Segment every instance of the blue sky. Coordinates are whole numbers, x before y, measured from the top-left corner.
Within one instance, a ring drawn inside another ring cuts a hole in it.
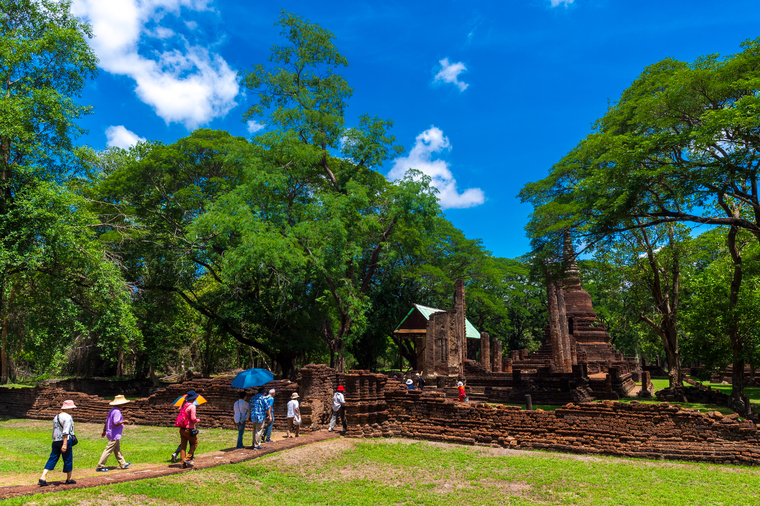
[[[531,208],[515,198],[525,183],[543,178],[553,164],[590,131],[591,123],[604,113],[609,102],[614,102],[645,66],[667,57],[688,61],[708,53],[738,53],[742,41],[760,36],[760,4],[752,1],[695,1],[545,0],[344,2],[219,0],[74,0],[73,11],[91,23],[96,36],[90,43],[100,59],[100,76],[85,88],[81,102],[95,106],[95,112],[81,123],[90,132],[80,140],[98,150],[110,145],[126,146],[140,138],[173,142],[200,127],[228,130],[235,135],[248,136],[259,125],[248,125],[240,119],[253,101],[236,82],[236,71],[267,61],[271,45],[284,43],[275,24],[282,9],[295,13],[335,33],[338,48],[350,63],[343,73],[354,90],[346,120],[350,127],[363,112],[394,120],[393,134],[406,151],[403,158],[388,162],[381,172],[393,176],[410,165],[433,175],[447,217],[470,238],[481,238],[486,248],[498,256],[516,257],[530,250],[524,230]]]

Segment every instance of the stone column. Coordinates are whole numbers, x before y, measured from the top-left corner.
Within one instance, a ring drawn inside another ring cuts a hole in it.
[[[549,316],[550,337],[552,348],[552,358],[555,372],[564,372],[564,355],[560,330],[559,314],[557,300],[556,287],[554,283],[550,283],[547,289],[547,293]]]
[[[466,337],[466,314],[465,291],[464,280],[458,279],[455,283],[454,308],[455,316],[455,334],[457,346],[459,354],[458,374],[461,375],[464,373],[464,364],[467,358]]]
[[[435,321],[435,315],[431,315],[431,318],[427,321],[425,340],[424,363],[424,377],[428,379],[436,377],[436,347],[439,343]]]
[[[493,353],[492,351],[493,359],[492,372],[502,372],[502,341],[499,339],[494,337],[492,339]]]
[[[490,337],[487,332],[481,332],[480,339],[480,360],[481,364],[485,370],[489,372],[492,371],[491,362]]]
[[[558,310],[559,338],[562,344],[563,361],[562,372],[569,373],[572,371],[572,361],[569,334],[564,296],[564,292],[561,286],[556,287],[557,306]]]
[[[511,359],[514,361],[519,361],[520,359],[520,357],[519,350],[511,350],[510,353]]]
[[[510,358],[505,358],[503,362],[503,372],[508,373],[512,373],[513,369],[512,368],[513,360]]]

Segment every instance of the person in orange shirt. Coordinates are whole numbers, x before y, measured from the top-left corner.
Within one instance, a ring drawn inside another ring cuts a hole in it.
[[[466,396],[465,392],[465,388],[462,382],[461,381],[457,383],[457,384],[459,392],[459,402],[464,402]]]

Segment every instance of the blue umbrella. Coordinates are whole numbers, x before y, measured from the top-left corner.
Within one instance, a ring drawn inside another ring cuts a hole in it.
[[[261,386],[273,380],[273,374],[268,370],[257,368],[251,368],[240,373],[232,380],[232,387],[242,389]]]

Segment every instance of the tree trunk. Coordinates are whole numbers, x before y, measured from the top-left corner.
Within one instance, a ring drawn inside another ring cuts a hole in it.
[[[744,369],[745,365],[743,343],[739,331],[739,318],[736,313],[743,274],[741,254],[736,243],[737,228],[732,226],[729,232],[727,240],[728,248],[731,255],[734,268],[730,286],[729,303],[729,314],[731,319],[729,330],[729,335],[732,347],[733,368],[732,375],[732,388],[731,397],[734,403],[742,403],[744,394]]]

